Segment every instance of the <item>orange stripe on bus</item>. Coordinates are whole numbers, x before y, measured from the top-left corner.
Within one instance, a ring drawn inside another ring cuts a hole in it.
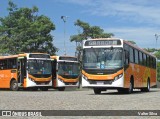
[[[79,77],[74,79],[73,78],[67,79],[68,78],[63,78],[63,77],[58,75],[58,78],[64,81],[65,82],[74,82],[72,83],[77,82],[78,82]]]
[[[86,76],[89,80],[109,80],[113,79],[120,74],[124,73],[123,72],[123,68],[122,70],[120,70],[117,72],[113,74],[105,75],[95,75],[86,73],[83,69],[82,71],[82,74]]]
[[[25,78],[24,80],[23,87],[27,87],[27,79]]]
[[[28,77],[35,81],[40,81],[38,82],[42,81],[42,82],[46,81],[50,81],[52,78],[52,76],[51,76],[47,78],[37,78],[29,74]]]

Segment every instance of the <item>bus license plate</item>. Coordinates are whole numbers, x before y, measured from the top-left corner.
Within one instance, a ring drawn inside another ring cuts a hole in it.
[[[45,85],[45,83],[41,83],[40,85]]]
[[[102,81],[97,81],[98,86],[99,85],[103,85],[105,83]]]

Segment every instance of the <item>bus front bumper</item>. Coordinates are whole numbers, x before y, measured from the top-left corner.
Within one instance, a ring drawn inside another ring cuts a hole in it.
[[[86,77],[82,76],[82,87],[92,87],[90,88],[94,87],[92,88],[97,87],[112,88],[123,88],[124,86],[124,80],[123,76],[120,78],[116,80],[106,80],[102,81],[94,80],[88,80]]]

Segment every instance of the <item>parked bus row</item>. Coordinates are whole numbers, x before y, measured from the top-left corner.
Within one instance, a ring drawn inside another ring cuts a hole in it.
[[[61,91],[65,90],[65,87],[70,86],[78,86],[79,84],[79,73],[80,75],[78,62],[76,57],[60,56],[50,56],[49,54],[39,53],[26,53],[22,54],[7,56],[0,56],[0,88],[9,88],[14,91],[18,90],[20,88],[26,89],[37,90],[39,89],[43,91],[47,91],[50,88],[55,88]]]
[[[101,38],[97,39],[92,39],[84,40],[83,44],[82,69],[81,73],[82,75],[82,87],[93,88],[95,94],[99,94],[103,91],[110,89],[117,89],[119,92],[132,93],[133,89],[139,89],[146,92],[150,91],[150,87],[155,86],[156,84],[156,57],[150,54],[144,50],[124,40],[116,38]],[[76,86],[77,88],[79,85],[80,72],[80,68],[77,57],[63,56],[50,56],[49,54],[39,53],[25,53],[11,56],[0,56],[0,88],[9,88],[12,90],[17,90],[20,88],[30,88],[33,90],[38,90],[38,88],[44,91],[48,90],[50,88],[54,88],[60,91],[64,91],[66,87]]]

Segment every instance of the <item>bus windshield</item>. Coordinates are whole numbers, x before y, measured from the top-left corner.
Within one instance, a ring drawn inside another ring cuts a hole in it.
[[[30,74],[51,74],[51,61],[49,60],[43,60],[32,59],[28,60],[28,70]]]
[[[79,75],[79,64],[74,62],[59,62],[58,67],[58,74],[62,76],[69,76],[70,78],[73,77],[78,77]]]
[[[121,68],[122,66],[122,52],[123,52],[122,48],[116,48],[110,47],[112,48],[88,48],[84,49],[83,54],[83,68],[86,69],[110,69]]]

